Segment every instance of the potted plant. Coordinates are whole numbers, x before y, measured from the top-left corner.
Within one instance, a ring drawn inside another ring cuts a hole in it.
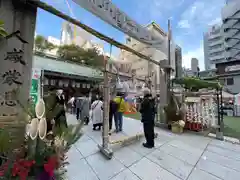
[[[11,148],[13,144],[11,140],[11,130],[4,128],[5,127],[0,128],[0,152],[1,150],[0,159],[0,179],[6,180],[10,179],[15,180],[54,180],[63,179],[64,175],[66,171],[65,166],[68,162],[66,160],[66,153],[75,142],[81,137],[82,133],[81,129],[83,125],[82,123],[74,126],[73,125],[66,128],[58,128],[50,135],[46,134],[47,128],[45,115],[48,109],[45,110],[45,104],[43,100],[41,100],[37,103],[34,114],[32,113],[33,109],[31,104],[29,109],[22,106],[28,113],[28,115],[30,122],[27,126],[27,134],[23,133],[22,135],[25,139],[16,149],[15,146]],[[7,149],[13,149],[10,153]]]

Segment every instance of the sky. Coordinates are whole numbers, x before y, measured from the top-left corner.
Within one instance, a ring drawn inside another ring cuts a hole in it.
[[[201,70],[204,70],[203,34],[203,33],[207,31],[210,26],[221,22],[221,8],[225,5],[225,0],[112,0],[113,3],[138,23],[144,26],[154,21],[167,33],[167,21],[170,17],[172,25],[172,36],[175,42],[182,48],[183,54],[183,66],[190,69],[191,62],[191,58],[195,57],[195,58],[199,59],[199,65]],[[77,19],[81,22],[114,39],[123,43],[125,42],[125,35],[121,32],[111,26],[73,2],[72,0],[68,0],[69,4],[73,12],[73,16],[70,12],[66,3],[66,0],[41,0],[69,15]],[[36,28],[36,33],[46,37],[51,36],[60,39],[61,31],[63,20],[38,8],[38,12]],[[110,46],[104,42],[100,42],[104,44],[104,50],[109,53]],[[114,48],[113,53],[116,54],[120,51]]]

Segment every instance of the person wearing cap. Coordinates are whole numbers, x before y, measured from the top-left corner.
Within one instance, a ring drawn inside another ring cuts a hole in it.
[[[141,116],[142,117],[141,121],[143,124],[144,134],[146,139],[146,143],[143,143],[143,146],[147,148],[153,148],[154,146],[154,122],[156,111],[155,103],[154,99],[151,94],[149,89],[147,88],[145,88],[143,92],[144,96],[143,100],[141,104],[140,110]]]

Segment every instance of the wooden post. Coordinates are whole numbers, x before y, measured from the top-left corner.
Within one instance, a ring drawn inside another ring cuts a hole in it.
[[[168,20],[168,64],[170,68],[171,65],[171,23],[169,18]],[[170,81],[171,71],[167,71],[166,73],[165,71],[167,78],[167,101],[169,104],[170,96],[170,87],[171,89],[170,85]]]
[[[100,145],[98,146],[100,150],[107,158],[111,159],[113,155],[113,153],[111,149],[109,147],[109,100],[110,92],[109,81],[108,74],[109,76],[108,69],[108,59],[105,59],[104,64],[104,93],[103,91],[104,97],[104,101],[103,124],[102,141],[102,145]],[[111,44],[110,49],[110,55],[111,57],[112,46]]]

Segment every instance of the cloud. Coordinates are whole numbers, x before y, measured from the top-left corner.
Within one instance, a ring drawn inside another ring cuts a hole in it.
[[[222,22],[222,18],[221,17],[217,17],[217,18],[213,20],[208,23],[209,26],[212,26],[216,24],[220,24]]]
[[[178,23],[178,27],[181,28],[188,28],[186,29],[196,28],[200,26],[201,29],[201,27],[205,27],[211,22],[213,22],[217,20],[219,21],[221,18],[221,8],[222,8],[224,4],[224,0],[197,0],[185,10],[182,14],[179,22]]]
[[[147,10],[148,18],[148,19],[157,20],[161,19],[174,18],[173,15],[175,10],[181,6],[183,5],[183,4],[186,0],[146,0],[141,0],[141,2],[138,1],[140,0],[135,0],[137,7],[137,16],[140,18],[146,18],[146,14],[142,12],[146,12]]]
[[[204,70],[204,55],[202,39],[203,39],[203,34],[208,28],[210,26],[221,22],[221,10],[224,5],[225,1],[223,0],[196,0],[188,6],[182,13],[180,16],[180,20],[177,23],[177,36],[176,43],[180,42],[182,44],[184,52],[183,55],[183,66],[190,68],[191,64],[191,58],[196,57],[199,61],[200,69]]]

